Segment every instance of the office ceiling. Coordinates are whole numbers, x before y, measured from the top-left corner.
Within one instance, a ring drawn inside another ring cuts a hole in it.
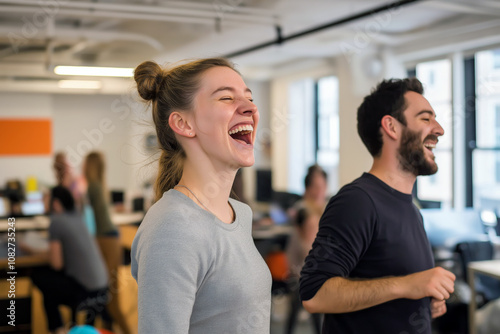
[[[380,0],[188,0],[180,1],[138,0],[0,0],[0,89],[28,86],[29,81],[43,82],[57,79],[52,68],[57,65],[80,65],[133,67],[145,60],[154,59],[164,63],[190,58],[225,55],[278,39],[277,26],[281,27],[281,37],[286,38],[291,35],[391,3]],[[429,0],[414,2],[395,9],[349,22],[277,45],[273,45],[232,58],[240,67],[249,71],[267,71],[308,58],[332,57],[355,47],[356,52],[366,48],[381,49],[388,47],[408,58],[428,46],[436,48],[470,40],[473,47],[482,47],[477,42],[493,44],[499,43],[500,19],[500,1],[486,0]]]

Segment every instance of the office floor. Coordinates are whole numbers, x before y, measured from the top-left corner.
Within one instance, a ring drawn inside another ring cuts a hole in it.
[[[272,303],[271,331],[271,334],[285,334],[285,327],[289,306],[289,299],[287,295],[280,295],[276,296],[273,296]],[[312,325],[309,315],[304,309],[299,315],[297,323],[293,334],[315,334]]]

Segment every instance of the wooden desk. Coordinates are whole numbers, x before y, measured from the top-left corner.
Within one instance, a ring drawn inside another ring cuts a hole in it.
[[[44,215],[29,217],[15,218],[15,227],[16,231],[39,230],[47,230],[50,224],[50,219],[48,215]],[[113,224],[118,226],[123,225],[131,224],[140,223],[144,217],[144,212],[132,212],[128,213],[110,213],[110,217]],[[7,232],[9,227],[8,220],[6,219],[0,219],[0,232]]]
[[[481,261],[471,262],[468,267],[468,272],[469,284],[471,291],[471,300],[469,304],[469,334],[477,334],[477,329],[475,319],[475,314],[477,306],[476,303],[475,276],[476,272],[477,273],[483,274],[500,280],[500,260],[491,260],[487,261]]]
[[[17,233],[17,231],[38,230],[47,230],[50,224],[50,220],[48,216],[35,216],[33,217],[15,218],[15,229]],[[7,232],[9,227],[10,227],[7,219],[0,219],[0,232]]]
[[[145,213],[143,212],[130,212],[126,213],[110,213],[110,217],[114,225],[120,226],[121,225],[125,225],[132,224],[141,223],[144,217]]]
[[[49,265],[48,257],[40,255],[22,255],[20,256],[16,256],[15,263],[15,268],[14,272],[16,272],[18,268],[29,268],[33,267]],[[0,258],[0,269],[3,270],[8,271],[8,258]]]

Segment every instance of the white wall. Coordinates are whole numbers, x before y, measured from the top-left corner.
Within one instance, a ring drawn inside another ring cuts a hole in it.
[[[75,166],[75,171],[79,174],[83,157],[91,150],[99,150],[105,152],[107,164],[107,180],[110,188],[124,189],[128,187],[132,173],[128,147],[130,130],[133,113],[124,111],[121,101],[122,97],[118,95],[65,95],[22,93],[0,93],[2,104],[0,111],[0,117],[4,118],[37,117],[52,118],[53,152],[64,151],[69,153],[70,162]],[[24,182],[28,176],[36,176],[40,183],[51,187],[55,182],[52,167],[53,155],[48,156],[9,156],[0,158],[0,186],[4,185],[7,179],[17,178]]]
[[[88,96],[80,95],[53,95],[54,141],[54,152],[63,151],[67,153],[70,162],[80,173],[83,160],[86,154],[93,150],[101,151],[105,154],[107,174],[107,182],[110,189],[124,189],[128,182],[130,165],[128,159],[127,143],[129,135],[131,121],[130,116],[121,112],[116,107],[120,100],[120,96],[116,95],[107,96],[103,95]]]

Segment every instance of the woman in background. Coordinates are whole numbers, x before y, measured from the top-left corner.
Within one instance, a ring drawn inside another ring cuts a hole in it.
[[[87,196],[94,213],[96,229],[96,239],[107,267],[109,279],[110,293],[110,301],[108,305],[108,310],[112,318],[119,326],[123,334],[130,334],[131,332],[125,319],[119,307],[118,290],[118,272],[119,266],[122,262],[122,251],[118,231],[111,220],[108,207],[108,193],[105,180],[105,163],[103,155],[99,152],[90,152],[85,159],[83,169],[84,175],[87,182]],[[104,319],[109,321],[110,319]]]
[[[156,182],[156,202],[149,210],[137,233],[132,246],[132,273],[139,285],[139,333],[239,333],[268,334],[270,330],[271,278],[269,270],[255,247],[251,234],[252,212],[248,206],[229,197],[235,176],[239,168],[254,165],[254,145],[259,115],[250,91],[231,63],[225,59],[215,58],[195,61],[166,70],[153,62],[144,62],[135,69],[135,79],[140,96],[151,103],[154,122],[161,151],[158,176]]]
[[[75,207],[77,211],[81,211],[83,206],[83,199],[81,183],[78,182],[78,178],[74,175],[73,170],[67,159],[67,155],[63,152],[59,152],[55,154],[53,166],[55,174],[57,185],[64,187],[70,191],[72,195],[75,202]]]
[[[287,254],[289,269],[289,277],[288,281],[290,290],[290,297],[291,299],[285,334],[293,334],[297,320],[298,314],[302,307],[299,295],[299,282],[300,272],[304,264],[306,257],[311,249],[319,228],[319,221],[326,207],[327,201],[327,173],[318,165],[313,165],[308,168],[308,171],[304,181],[305,185],[305,192],[303,198],[294,205],[296,212],[294,219],[294,229],[287,247]],[[312,325],[317,334],[321,333],[321,314],[311,314]]]

